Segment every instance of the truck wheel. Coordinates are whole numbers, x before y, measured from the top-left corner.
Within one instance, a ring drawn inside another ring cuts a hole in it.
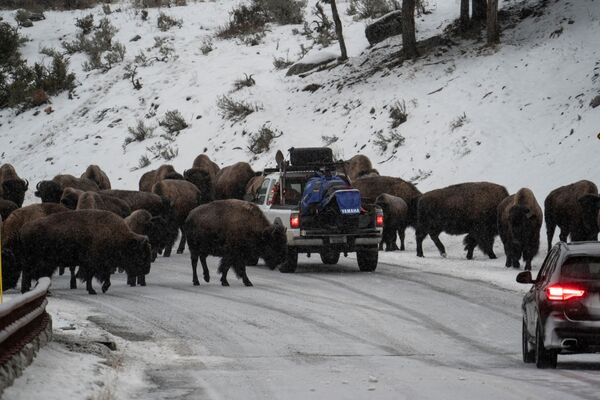
[[[256,258],[250,258],[246,263],[247,266],[255,266],[257,265],[259,261],[259,257],[254,257]]]
[[[340,257],[340,253],[338,251],[332,250],[325,250],[320,253],[320,257],[324,265],[325,264],[330,265],[334,265],[338,263]]]
[[[367,272],[371,272],[375,270],[377,266],[378,260],[378,252],[376,248],[375,249],[365,250],[361,250],[357,251],[357,260],[360,271]]]
[[[296,271],[298,262],[298,254],[297,250],[295,250],[288,248],[287,261],[279,267],[281,273],[293,273]]]

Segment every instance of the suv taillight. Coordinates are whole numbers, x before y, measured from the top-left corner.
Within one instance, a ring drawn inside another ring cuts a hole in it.
[[[300,217],[298,213],[291,213],[290,218],[290,228],[295,229],[301,228],[300,227]]]
[[[547,288],[546,291],[548,299],[554,301],[563,301],[580,298],[585,295],[585,290],[579,288],[571,287],[567,287],[560,285],[554,285]]]
[[[383,212],[379,211],[378,211],[376,215],[376,227],[383,227],[384,225],[384,217]]]

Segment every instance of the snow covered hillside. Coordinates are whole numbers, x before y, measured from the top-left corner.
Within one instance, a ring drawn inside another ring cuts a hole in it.
[[[80,175],[89,163],[96,163],[106,170],[117,188],[135,188],[142,173],[166,161],[154,159],[149,167],[132,172],[141,156],[150,154],[146,148],[160,139],[161,130],[158,126],[152,139],[122,147],[128,129],[141,120],[154,127],[168,110],[179,110],[190,125],[174,141],[179,155],[171,161],[179,171],[189,167],[194,157],[204,151],[221,165],[253,158],[248,149],[248,135],[265,124],[283,133],[268,151],[252,161],[255,170],[272,163],[274,151],[295,146],[320,146],[324,136],[339,138],[332,146],[338,155],[347,158],[359,152],[370,156],[381,173],[417,180],[422,191],[468,180],[487,180],[505,184],[511,193],[523,186],[532,187],[541,203],[550,189],[583,178],[594,179],[600,170],[596,156],[600,148],[600,108],[593,109],[588,103],[600,92],[599,67],[600,8],[595,0],[551,1],[540,16],[530,16],[505,29],[498,49],[485,48],[482,41],[465,40],[403,65],[388,69],[382,62],[401,47],[401,37],[389,39],[370,49],[364,35],[365,21],[354,21],[345,12],[349,2],[339,0],[350,57],[348,62],[331,70],[311,74],[304,78],[285,76],[285,71],[273,68],[274,57],[298,60],[301,45],[309,45],[307,37],[292,32],[302,27],[270,25],[265,38],[256,46],[248,46],[236,40],[214,39],[215,30],[227,22],[230,9],[239,1],[217,0],[161,10],[183,21],[182,27],[162,32],[155,26],[159,9],[150,9],[146,22],[128,2],[114,5],[110,20],[119,30],[115,38],[126,46],[125,61],[106,73],[82,71],[83,55],[75,54],[70,61],[79,81],[72,100],[65,94],[52,98],[53,114],[44,113],[45,105],[18,115],[8,109],[0,111],[0,132],[1,162],[11,162],[32,184],[62,172]],[[46,13],[46,19],[21,32],[31,40],[21,49],[30,62],[42,58],[39,52],[42,47],[61,48],[61,40],[70,41],[76,36],[75,18],[88,14],[90,10]],[[438,34],[459,14],[458,0],[428,0],[431,13],[417,18],[418,39]],[[167,38],[177,57],[136,69],[143,88],[134,90],[130,81],[123,78],[125,66],[143,50],[149,58],[156,54],[155,37]],[[215,103],[222,94],[260,106],[259,110],[237,124],[222,118]],[[408,121],[392,130],[388,111],[395,102],[406,103]],[[393,133],[403,136],[405,142],[395,150],[391,144],[384,152],[375,144],[377,132],[388,138]],[[234,81],[252,73],[257,85],[232,92]],[[503,8],[534,4],[538,1],[500,1]],[[211,36],[214,50],[206,55],[200,49]],[[316,92],[301,91],[309,84],[323,85]],[[101,6],[91,10],[97,21],[104,15]],[[14,11],[0,11],[6,21],[13,21]],[[316,0],[309,0],[306,20],[313,21],[310,11]],[[338,53],[335,43],[324,51]],[[136,35],[142,36],[138,41],[129,41]]]

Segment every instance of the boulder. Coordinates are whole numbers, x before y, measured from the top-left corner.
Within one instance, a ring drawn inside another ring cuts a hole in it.
[[[402,32],[402,18],[401,11],[397,10],[389,13],[374,21],[366,27],[365,32],[366,37],[370,44],[373,45],[393,36],[400,35]]]

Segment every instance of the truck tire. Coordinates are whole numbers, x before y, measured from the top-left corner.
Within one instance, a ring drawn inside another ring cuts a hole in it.
[[[288,247],[287,261],[283,264],[280,267],[280,272],[283,273],[293,273],[296,271],[298,262],[298,254],[297,250],[289,248]]]
[[[371,272],[375,270],[377,266],[378,260],[378,251],[376,247],[375,249],[361,250],[357,251],[357,260],[360,271],[367,272]]]
[[[333,265],[337,264],[340,258],[340,254],[338,251],[332,250],[325,250],[320,253],[320,257],[323,264],[332,265]]]

